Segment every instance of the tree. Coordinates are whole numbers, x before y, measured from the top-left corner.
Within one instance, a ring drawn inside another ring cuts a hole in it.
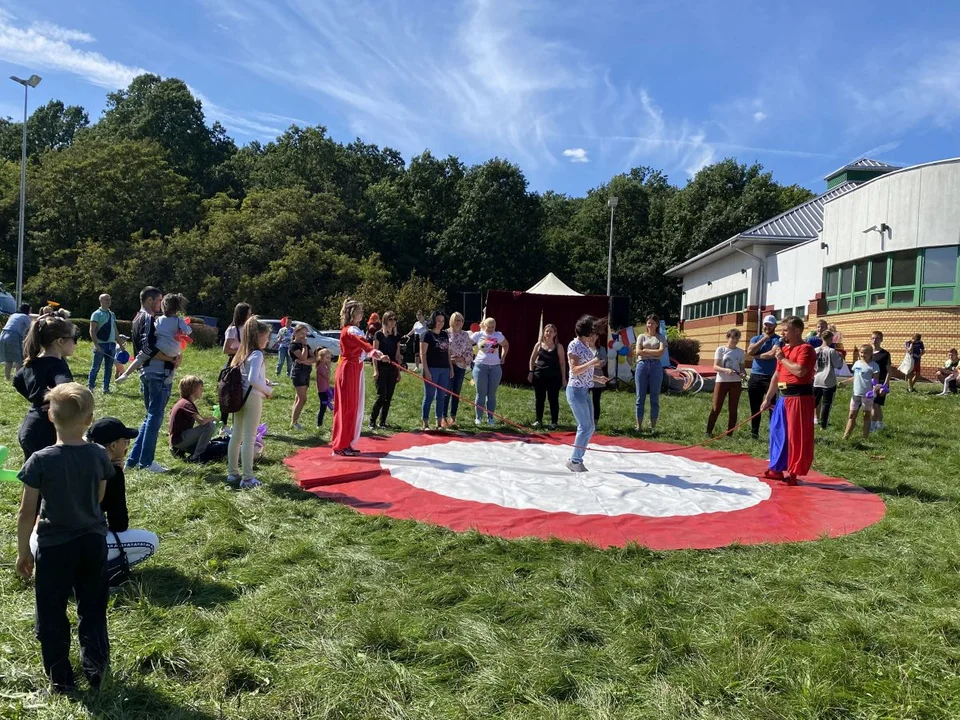
[[[51,100],[45,105],[37,108],[28,118],[27,156],[34,160],[47,150],[59,150],[71,146],[78,132],[89,125],[89,118],[84,109],[78,106],[64,106],[63,101]],[[22,122],[14,122],[10,118],[0,120],[0,157],[19,163],[22,150]]]
[[[154,140],[167,151],[171,167],[178,173],[188,178],[205,194],[212,194],[223,187],[223,175],[218,169],[236,152],[235,144],[227,135],[223,126],[216,122],[210,128],[206,124],[201,102],[194,97],[184,82],[176,78],[161,79],[158,75],[144,74],[135,78],[127,89],[110,93],[107,98],[107,108],[96,128],[98,132],[114,138]]]

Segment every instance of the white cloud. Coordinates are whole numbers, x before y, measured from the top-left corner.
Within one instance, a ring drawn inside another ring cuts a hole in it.
[[[131,66],[108,59],[99,53],[74,47],[72,43],[94,43],[95,39],[92,35],[78,30],[61,27],[48,22],[35,22],[27,28],[19,27],[10,13],[0,10],[0,59],[22,66],[32,71],[42,72],[46,70],[70,73],[98,86],[113,90],[127,87],[135,77],[148,71],[139,67]],[[222,108],[191,87],[191,92],[200,99],[209,118],[218,119],[233,133],[253,137],[274,137],[282,130],[278,123],[282,117],[253,111],[240,112]]]
[[[764,121],[767,117],[766,113],[762,111],[757,111],[753,113],[753,118],[755,122],[759,123]]]
[[[589,163],[588,151],[582,148],[570,148],[563,151],[563,156],[570,158],[570,161],[574,163]]]

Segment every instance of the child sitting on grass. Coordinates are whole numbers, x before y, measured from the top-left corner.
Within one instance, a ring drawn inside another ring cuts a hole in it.
[[[203,380],[196,376],[189,375],[180,380],[179,385],[180,398],[170,412],[168,431],[171,453],[190,462],[204,462],[224,457],[226,448],[220,447],[216,454],[207,454],[217,428],[215,418],[201,416],[196,404],[203,396],[204,386]]]
[[[333,400],[334,394],[333,389],[330,385],[330,374],[332,358],[331,352],[327,349],[319,349],[316,358],[317,365],[316,382],[316,386],[320,402],[320,406],[317,417],[317,427],[322,427],[324,417],[327,409],[333,410]]]
[[[873,381],[878,375],[880,371],[879,366],[872,360],[873,350],[871,345],[865,344],[860,347],[860,359],[852,366],[853,380],[853,395],[850,405],[850,412],[847,425],[843,436],[845,440],[851,436],[859,410],[863,407],[863,438],[867,439],[870,433],[873,407],[873,396],[874,388]]]
[[[189,337],[192,333],[192,328],[180,314],[186,311],[187,299],[182,294],[167,294],[162,298],[161,305],[163,316],[155,322],[156,348],[159,352],[172,358],[178,358],[182,352],[181,338]],[[118,384],[124,382],[132,375],[140,370],[145,364],[151,360],[151,355],[142,351],[119,378],[115,379]],[[172,373],[168,379],[172,382]]]
[[[54,693],[67,693],[77,690],[70,660],[70,628],[66,607],[71,593],[76,597],[81,662],[84,673],[92,689],[98,689],[109,661],[109,644],[106,613],[109,592],[105,571],[107,556],[106,527],[100,505],[105,495],[107,482],[117,472],[104,447],[85,441],[84,434],[93,420],[94,399],[87,387],[74,382],[55,386],[47,395],[49,413],[57,432],[57,444],[35,452],[19,472],[24,487],[17,523],[18,538],[17,573],[28,579],[35,569],[36,633],[40,642],[44,668]],[[30,538],[36,524],[37,554],[31,551]]]

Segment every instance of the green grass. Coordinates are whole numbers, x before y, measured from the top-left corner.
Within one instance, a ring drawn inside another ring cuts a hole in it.
[[[888,432],[865,443],[840,441],[849,390],[839,393],[832,428],[820,437],[815,467],[880,492],[889,510],[883,522],[848,537],[793,545],[736,547],[714,551],[654,552],[638,547],[603,551],[583,545],[533,540],[511,541],[356,513],[297,490],[281,459],[318,439],[314,433],[288,434],[292,388],[284,385],[265,410],[272,429],[261,470],[262,490],[240,493],[222,484],[223,468],[195,468],[171,459],[164,446],[157,458],[175,469],[166,476],[127,478],[133,524],[158,531],[160,552],[136,571],[134,581],[111,601],[112,676],[100,694],[46,702],[38,644],[32,636],[33,587],[14,575],[17,485],[0,483],[0,718],[569,718],[960,718],[960,503],[957,399],[904,394],[899,383],[888,405]],[[708,397],[665,397],[660,428],[665,442],[692,443],[702,440]],[[20,462],[16,431],[26,405],[7,385],[0,387],[0,442],[11,447],[10,468]],[[113,414],[136,426],[143,409],[132,383],[110,397],[97,394],[98,414]],[[599,431],[612,434],[632,427],[632,394],[607,393]],[[417,425],[422,386],[404,377],[392,414],[393,422],[409,429]],[[532,421],[532,392],[502,387],[500,409],[513,419]],[[222,356],[190,349],[184,365],[213,381]],[[717,447],[762,456],[767,448],[744,432]],[[88,369],[89,345],[82,345],[71,365],[79,377]],[[317,408],[311,395],[306,417]]]

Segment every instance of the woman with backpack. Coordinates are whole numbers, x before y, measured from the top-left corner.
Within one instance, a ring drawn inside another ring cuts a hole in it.
[[[271,330],[270,326],[260,322],[258,316],[251,316],[244,325],[240,334],[240,342],[229,368],[221,373],[221,380],[218,387],[222,409],[224,401],[229,401],[232,406],[228,410],[234,413],[234,426],[228,446],[228,484],[239,484],[240,489],[252,489],[262,484],[253,474],[256,434],[261,419],[264,400],[272,396],[273,388],[266,378],[263,351],[269,341]],[[236,407],[236,386],[238,373],[242,392],[240,407]]]
[[[360,453],[352,446],[360,437],[363,422],[365,389],[363,361],[368,354],[376,361],[388,360],[381,351],[376,349],[366,341],[363,331],[358,327],[363,318],[363,305],[355,300],[345,299],[340,314],[342,328],[340,337],[341,353],[336,374],[333,430],[331,443],[334,454],[340,456],[354,456]]]

